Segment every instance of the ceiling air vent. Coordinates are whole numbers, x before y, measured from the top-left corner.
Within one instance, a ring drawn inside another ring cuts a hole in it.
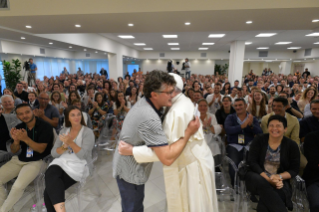
[[[207,57],[207,53],[202,53],[201,52],[200,57]]]
[[[90,53],[86,53],[86,57],[90,57]]]
[[[9,0],[1,0],[0,3],[0,9],[9,9]]]
[[[45,54],[45,49],[44,48],[40,48],[40,54]]]
[[[165,57],[165,53],[161,53],[160,52],[159,57]]]
[[[305,49],[304,57],[305,56],[311,56],[312,49],[311,48],[309,49]]]
[[[268,57],[268,51],[259,51],[259,57]]]

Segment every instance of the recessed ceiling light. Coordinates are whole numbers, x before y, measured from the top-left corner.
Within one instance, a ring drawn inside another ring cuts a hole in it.
[[[304,60],[306,60],[305,58]]]
[[[290,48],[286,48],[289,49],[301,49],[301,47],[288,47]]]
[[[275,43],[275,45],[282,45],[291,44],[293,42],[279,42]]]
[[[48,44],[52,45],[54,43],[51,42]]]
[[[104,54],[107,54],[105,51]]]
[[[69,48],[72,48],[72,46],[69,46]]]
[[[87,51],[85,48],[84,51]]]
[[[225,34],[211,34],[207,37],[212,38],[220,38],[225,36]]]
[[[178,35],[163,35],[163,38],[178,38]]]
[[[180,48],[171,48],[171,50],[180,50]]]
[[[317,33],[312,33],[305,36],[319,36],[319,32],[315,32]]]
[[[319,19],[315,19],[313,20],[311,21],[313,22],[319,22]]]
[[[261,33],[255,36],[256,37],[270,37],[275,35],[278,33]]]
[[[32,26],[28,25],[27,24],[26,28],[32,28]]]
[[[319,44],[319,42],[315,42],[317,43],[313,43],[315,44]]]
[[[269,49],[269,47],[259,47],[256,49]]]
[[[153,48],[144,48],[144,50],[153,50]]]
[[[302,62],[300,61],[292,61],[295,62]]]
[[[135,25],[131,23],[129,23],[128,26],[132,26],[131,27]]]
[[[202,45],[214,45],[214,43],[202,43]]]
[[[25,39],[25,37],[21,37],[21,39]]]
[[[135,37],[131,35],[119,35],[118,37],[122,38],[123,39],[134,39]]]
[[[200,47],[199,50],[208,50],[208,48],[206,48]]]
[[[82,26],[80,25],[75,25],[75,27],[79,27],[78,28]]]
[[[134,43],[134,45],[139,46],[145,46],[147,44],[143,43]]]
[[[191,23],[190,22],[186,22],[185,25],[190,25]]]
[[[253,43],[251,42],[245,42],[245,45],[249,45]]]
[[[168,43],[168,45],[179,45],[179,43]]]
[[[98,53],[98,51],[95,51],[95,53]]]
[[[250,21],[246,21],[246,24],[252,24],[254,22]]]

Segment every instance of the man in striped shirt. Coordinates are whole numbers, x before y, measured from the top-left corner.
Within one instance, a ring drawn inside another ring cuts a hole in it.
[[[144,95],[146,96],[136,103],[126,116],[120,136],[120,140],[124,141],[134,146],[146,145],[152,148],[159,159],[162,163],[169,166],[176,160],[183,150],[188,140],[200,128],[200,123],[198,118],[190,122],[185,132],[185,136],[181,138],[173,144],[169,145],[165,134],[162,127],[163,114],[161,112],[162,107],[170,107],[172,104],[172,95],[174,91],[176,82],[173,77],[167,73],[160,71],[153,71],[147,75],[144,85]],[[120,155],[117,148],[114,155],[113,166],[113,175],[117,180],[118,186],[120,191],[122,202],[122,210],[125,212],[143,212],[144,186],[149,177],[153,163],[146,163],[138,164],[133,156],[128,156]]]

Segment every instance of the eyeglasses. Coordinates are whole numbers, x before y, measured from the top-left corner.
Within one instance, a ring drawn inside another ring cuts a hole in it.
[[[170,91],[154,91],[157,93],[166,93],[168,95],[172,95],[174,91],[174,89]]]

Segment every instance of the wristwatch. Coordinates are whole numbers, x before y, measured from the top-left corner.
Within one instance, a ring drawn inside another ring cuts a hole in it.
[[[280,179],[282,180],[283,179],[281,175],[279,174]]]

